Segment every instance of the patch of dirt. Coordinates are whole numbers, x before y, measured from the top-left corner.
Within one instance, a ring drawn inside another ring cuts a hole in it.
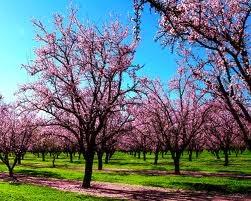
[[[169,200],[188,201],[186,200],[195,201],[207,201],[211,200],[216,201],[241,201],[239,200],[247,201],[251,201],[251,195],[242,195],[238,194],[232,195],[224,195],[209,193],[201,191],[192,191],[162,188],[156,187],[149,187],[116,183],[102,182],[92,182],[92,187],[89,189],[85,189],[81,188],[81,182],[72,180],[55,179],[38,177],[34,177],[23,175],[18,174],[17,177],[19,182],[24,183],[50,187],[59,190],[78,193],[86,195],[101,197],[105,197],[138,201],[160,201]],[[8,180],[8,174],[0,174],[0,180]]]

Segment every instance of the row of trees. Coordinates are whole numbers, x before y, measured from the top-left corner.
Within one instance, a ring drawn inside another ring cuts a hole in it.
[[[55,28],[50,32],[40,21],[34,21],[34,25],[38,28],[36,38],[41,46],[35,50],[35,59],[23,67],[35,78],[33,82],[25,84],[20,90],[18,101],[19,114],[17,119],[11,117],[2,125],[1,138],[5,139],[6,133],[18,133],[22,129],[12,132],[8,131],[13,120],[17,125],[20,120],[23,129],[33,128],[25,133],[47,136],[41,138],[50,143],[61,146],[64,140],[76,143],[78,152],[84,156],[85,162],[85,171],[82,187],[90,188],[95,151],[101,159],[103,154],[119,141],[120,149],[135,150],[137,145],[133,142],[139,141],[143,144],[149,143],[149,138],[154,146],[155,152],[164,147],[170,151],[175,165],[175,172],[179,174],[179,160],[183,151],[200,148],[223,149],[225,156],[225,163],[228,164],[228,150],[233,146],[233,142],[239,142],[239,146],[250,146],[251,139],[250,96],[251,89],[250,44],[249,21],[251,6],[249,0],[216,0],[202,1],[186,0],[182,1],[134,0],[136,15],[136,34],[139,34],[140,20],[140,13],[143,9],[144,5],[149,3],[160,15],[160,30],[158,36],[165,45],[172,45],[182,57],[179,63],[180,68],[177,77],[170,81],[169,86],[163,86],[160,81],[137,77],[137,73],[140,67],[132,64],[139,39],[137,36],[130,42],[128,30],[117,21],[103,26],[102,30],[92,25],[83,25],[76,17],[75,11],[71,12],[67,22],[59,14],[54,17]],[[14,151],[0,148],[1,159],[8,167],[8,157],[10,153],[16,155]],[[22,114],[36,114],[36,118],[29,118],[29,125],[25,125]],[[41,150],[43,141],[35,140],[37,149]],[[7,140],[3,140],[1,147],[5,147]],[[5,106],[3,106],[3,117],[5,117]],[[200,142],[210,142],[202,146]],[[15,140],[9,143],[12,147]],[[41,119],[35,123],[33,119]]]

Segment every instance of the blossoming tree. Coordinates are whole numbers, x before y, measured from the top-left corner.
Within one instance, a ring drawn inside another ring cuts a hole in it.
[[[164,45],[170,45],[175,48],[184,57],[184,61],[192,71],[195,78],[201,82],[201,86],[211,94],[220,98],[230,112],[240,129],[244,141],[251,149],[251,132],[250,134],[251,116],[250,102],[251,88],[250,41],[251,37],[250,26],[251,1],[247,0],[184,0],[180,1],[172,0],[135,0],[134,2],[136,13],[136,17],[137,27],[139,27],[139,15],[143,8],[143,5],[147,3],[159,14],[160,18],[159,22],[160,28],[156,38]]]
[[[48,124],[53,125],[57,125],[69,130],[69,133],[75,137],[78,142],[80,151],[84,155],[85,161],[85,172],[82,186],[86,188],[90,188],[94,155],[97,147],[97,140],[101,135],[107,121],[111,115],[123,111],[127,104],[131,104],[130,96],[135,92],[136,86],[135,74],[139,67],[132,64],[136,45],[135,42],[128,43],[128,30],[122,27],[118,21],[103,26],[102,30],[92,25],[83,25],[76,17],[75,11],[72,11],[68,18],[68,22],[65,26],[62,16],[56,15],[54,23],[56,28],[50,33],[40,21],[35,21],[34,24],[38,29],[37,40],[41,43],[41,47],[35,51],[36,58],[29,64],[24,66],[30,74],[35,76],[36,81],[25,85],[21,89],[26,92],[23,98],[23,103],[27,108],[42,111],[47,114]]]

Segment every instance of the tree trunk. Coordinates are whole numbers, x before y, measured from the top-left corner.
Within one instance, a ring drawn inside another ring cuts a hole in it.
[[[9,176],[9,177],[13,178],[14,174],[13,173],[13,167],[8,166]]]
[[[175,173],[176,175],[180,175],[180,158],[181,154],[179,153],[173,153],[172,156],[174,163],[175,169]]]
[[[138,155],[138,159],[140,159],[140,156],[141,152],[139,150]]]
[[[197,159],[199,155],[199,151],[196,151],[196,157]]]
[[[73,163],[73,153],[71,152],[69,153],[70,159],[70,163]]]
[[[224,155],[225,159],[224,162],[224,166],[228,166],[229,162],[229,154],[227,150],[224,150]]]
[[[42,161],[45,161],[45,154],[46,153],[42,152]]]
[[[92,175],[93,161],[95,152],[92,150],[88,151],[87,150],[85,157],[85,172],[83,181],[82,186],[84,188],[90,188],[90,186]]]
[[[143,151],[143,160],[146,161],[146,153],[147,152]]]
[[[109,162],[109,152],[106,152],[105,160],[105,164],[108,164]]]
[[[103,166],[103,160],[102,162],[103,152],[101,151],[97,151],[98,161],[98,170],[102,170]]]
[[[219,160],[220,158],[218,149],[217,151],[215,151],[216,158]]]
[[[189,151],[189,161],[192,161],[192,151]]]
[[[155,152],[154,165],[157,165],[158,161],[158,156],[159,152],[157,151]]]
[[[55,162],[56,158],[57,157],[53,156],[52,165],[53,168],[55,168]]]
[[[17,162],[18,165],[21,165],[21,157],[18,157]]]

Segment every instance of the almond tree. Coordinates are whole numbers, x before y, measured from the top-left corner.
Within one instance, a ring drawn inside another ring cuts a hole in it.
[[[165,146],[171,153],[175,168],[175,174],[180,174],[180,158],[182,153],[188,146],[193,138],[203,131],[203,126],[206,120],[207,115],[210,108],[204,102],[204,94],[200,94],[196,93],[194,85],[190,78],[182,68],[177,75],[170,83],[168,89],[162,86],[159,81],[153,81],[143,80],[142,85],[145,89],[146,95],[148,101],[146,106],[151,114],[152,118],[150,124],[154,129],[157,134],[162,140]]]
[[[212,109],[209,116],[206,124],[205,125],[205,137],[207,141],[207,145],[213,149],[217,148],[223,151],[224,155],[224,166],[228,166],[229,162],[229,153],[234,146],[235,142],[236,142],[240,143],[242,140],[240,135],[239,134],[240,131],[229,111],[225,110],[222,108],[222,104],[221,103],[217,101],[213,103]]]
[[[250,21],[251,4],[250,0],[185,0],[181,1],[171,0],[135,0],[136,20],[137,24],[136,28],[139,27],[140,20],[139,16],[142,11],[144,4],[148,4],[159,13],[160,18],[159,22],[160,28],[156,38],[161,40],[163,45],[171,45],[172,48],[177,47],[176,49],[185,58],[184,62],[190,67],[195,78],[201,82],[201,86],[211,94],[218,97],[224,102],[225,106],[230,112],[240,129],[243,139],[251,149],[251,135],[250,131],[251,117],[250,101],[251,89],[250,41],[251,37],[250,26]]]
[[[97,146],[97,138],[101,136],[106,123],[110,116],[125,109],[127,105],[132,103],[131,97],[136,89],[135,73],[140,67],[132,65],[136,45],[135,42],[128,43],[128,30],[124,28],[116,21],[104,26],[100,29],[92,25],[85,25],[79,22],[75,15],[73,10],[68,19],[68,23],[64,23],[63,16],[55,15],[54,26],[54,31],[49,32],[43,24],[39,21],[35,21],[34,25],[38,28],[37,39],[42,46],[35,51],[35,59],[29,64],[24,66],[30,74],[35,76],[36,81],[25,85],[21,88],[24,93],[23,103],[29,110],[33,110],[43,111],[47,116],[48,124],[61,126],[63,128],[68,130],[70,134],[74,136],[78,142],[80,151],[83,155],[85,159],[85,172],[82,187],[89,188],[91,180],[94,156]]]
[[[20,111],[12,105],[3,104],[0,108],[0,114],[1,118],[0,125],[0,159],[7,167],[9,172],[9,176],[14,178],[13,171],[17,163],[27,151],[31,143],[32,136],[35,132],[36,128],[37,128],[34,116]]]
[[[105,163],[107,164],[116,150],[118,143],[118,142],[125,133],[129,132],[132,130],[130,124],[132,120],[131,119],[131,114],[127,112],[129,111],[127,110],[123,110],[125,111],[118,112],[108,118],[103,129],[97,139],[97,146],[98,166],[98,170],[102,170],[103,164],[103,156],[104,152],[106,154],[105,159]]]

